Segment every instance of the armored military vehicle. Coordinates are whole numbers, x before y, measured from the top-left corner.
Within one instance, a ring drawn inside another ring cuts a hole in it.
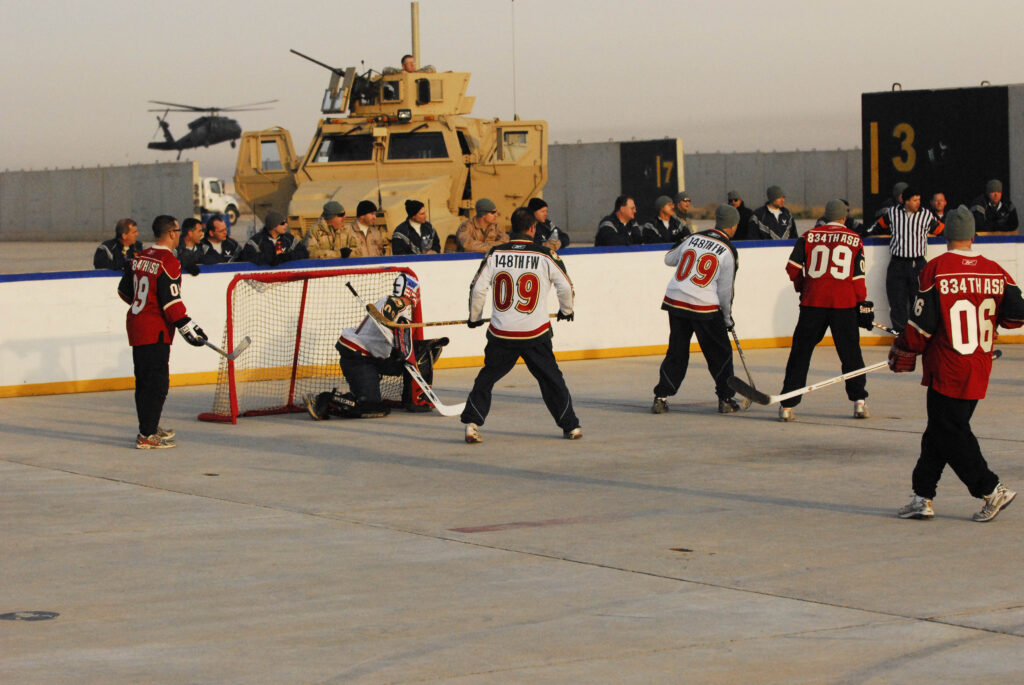
[[[324,115],[305,154],[297,157],[289,132],[281,127],[242,133],[234,182],[236,191],[250,204],[258,218],[272,208],[287,215],[291,231],[304,235],[316,222],[326,201],[340,201],[351,217],[359,200],[371,200],[381,208],[376,223],[390,232],[406,218],[404,202],[410,198],[425,203],[429,218],[443,241],[473,209],[476,200],[486,197],[494,201],[507,228],[512,211],[540,193],[547,180],[547,122],[471,118],[474,98],[466,95],[470,73],[438,72],[429,67],[410,72],[388,69],[383,73],[356,74],[355,68],[339,69],[317,62],[332,71],[321,109]]]

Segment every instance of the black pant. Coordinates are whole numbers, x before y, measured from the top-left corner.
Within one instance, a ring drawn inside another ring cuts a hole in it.
[[[929,388],[927,392],[927,409],[928,423],[922,438],[921,454],[913,471],[912,484],[914,494],[932,500],[936,494],[936,488],[944,468],[948,464],[974,497],[981,498],[991,493],[999,483],[999,477],[989,469],[970,426],[970,420],[977,405],[978,400],[966,400],[948,397]]]
[[[805,387],[811,358],[816,345],[822,340],[826,331],[831,330],[843,374],[861,368],[864,364],[860,346],[857,322],[857,307],[840,309],[801,306],[798,320],[793,336],[791,350],[787,363],[782,393]],[[868,398],[864,375],[845,380],[847,396],[852,401]],[[798,396],[782,401],[782,407],[794,407],[800,403],[802,397]]]
[[[169,363],[170,343],[159,342],[151,344],[132,347],[135,381],[135,401],[139,425],[139,433],[144,436],[154,435],[157,431],[162,411],[168,392],[169,384]]]
[[[655,397],[666,397],[675,395],[684,379],[688,368],[690,341],[695,333],[709,370],[715,382],[716,395],[721,399],[727,399],[733,397],[735,393],[726,383],[733,374],[732,352],[724,319],[720,312],[708,316],[691,318],[669,311],[670,335],[668,350],[660,368],[658,384],[654,388]]]
[[[886,292],[889,305],[891,326],[901,332],[906,327],[909,317],[910,308],[917,294],[919,287],[919,276],[925,265],[926,261],[924,257],[910,258],[904,258],[892,256],[887,269],[886,280]]]
[[[356,352],[338,343],[336,347],[340,356],[340,368],[360,410],[375,411],[381,407],[383,402],[380,386],[380,374],[399,375],[403,373],[404,367],[400,361],[388,359],[379,359]]]
[[[492,390],[497,381],[509,373],[519,358],[523,359],[528,370],[538,382],[544,403],[558,426],[567,432],[581,425],[573,409],[571,396],[555,359],[550,337],[545,337],[532,343],[509,343],[489,337],[485,349],[484,365],[477,376],[461,417],[462,422],[483,425],[490,409]]]

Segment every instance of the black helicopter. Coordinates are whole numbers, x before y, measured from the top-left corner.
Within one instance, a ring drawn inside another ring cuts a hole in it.
[[[163,130],[165,142],[150,142],[147,148],[159,150],[177,150],[179,160],[182,150],[203,146],[204,147],[227,141],[234,147],[242,132],[241,126],[235,119],[218,115],[217,112],[235,112],[264,110],[269,108],[256,106],[277,102],[277,100],[266,101],[226,107],[202,107],[159,101],[150,101],[150,103],[166,106],[161,109],[149,109],[150,112],[163,112],[163,116],[157,117],[159,127]],[[179,139],[175,140],[166,121],[169,112],[208,112],[188,124],[189,132]]]

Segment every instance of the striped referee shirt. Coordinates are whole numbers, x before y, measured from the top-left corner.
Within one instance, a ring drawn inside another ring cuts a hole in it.
[[[872,227],[871,233],[891,232],[890,250],[893,257],[910,258],[924,257],[927,249],[927,239],[930,232],[934,231],[934,235],[940,234],[944,229],[944,225],[930,210],[923,208],[913,213],[907,212],[903,204],[889,208]]]

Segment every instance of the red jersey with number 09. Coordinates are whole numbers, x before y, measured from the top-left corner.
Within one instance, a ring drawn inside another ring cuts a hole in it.
[[[996,327],[1016,328],[1024,324],[1024,301],[1019,288],[1008,274],[996,263],[974,252],[952,250],[928,262],[920,276],[920,290],[915,301],[908,326],[902,337],[907,349],[923,353],[923,384],[948,397],[963,399],[983,399],[986,393],[992,366],[992,352]]]
[[[840,223],[828,223],[810,230],[799,238],[790,256],[786,270],[796,289],[801,295],[799,304],[810,307],[837,308],[851,308],[866,299],[865,264],[862,238]]]
[[[133,258],[129,271],[125,272],[118,287],[119,296],[131,305],[127,313],[126,325],[130,346],[136,346],[162,342],[171,343],[173,339],[174,323],[188,316],[180,295],[181,279],[181,264],[171,250],[157,244],[144,250]]]

